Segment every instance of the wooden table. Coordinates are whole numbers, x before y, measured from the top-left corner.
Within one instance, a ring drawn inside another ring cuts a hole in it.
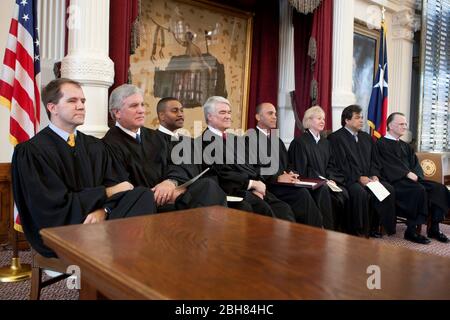
[[[110,299],[450,299],[450,258],[435,256],[379,243],[375,241],[310,227],[221,207],[209,207],[105,222],[100,224],[68,226],[41,230],[44,241],[65,263],[78,265],[81,269],[82,288],[80,296],[86,298],[96,298],[91,289]],[[381,289],[368,290],[367,285],[369,265],[378,265],[381,271]]]

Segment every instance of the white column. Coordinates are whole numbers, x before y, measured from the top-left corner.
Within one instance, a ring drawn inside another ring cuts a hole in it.
[[[389,113],[394,112],[403,112],[409,122],[411,91],[411,75],[413,48],[414,28],[415,15],[413,9],[407,9],[393,14],[392,27],[392,48],[389,50],[392,54],[392,58],[389,62]]]
[[[334,1],[333,16],[333,64],[332,99],[332,111],[333,131],[341,127],[340,121],[342,110],[349,105],[355,103],[356,99],[352,89],[353,52],[354,0],[346,0],[342,1]]]
[[[287,147],[288,147],[294,136],[295,126],[295,119],[291,103],[290,92],[295,90],[294,63],[294,32],[292,22],[293,9],[287,0],[280,0],[280,24],[279,53],[279,79],[278,102],[278,120],[280,131],[280,137]]]
[[[114,74],[114,66],[112,60],[108,57],[109,41],[109,12],[110,0],[71,0],[68,10],[70,16],[67,22],[69,27],[68,48],[68,55],[62,60],[62,76],[76,80],[82,83],[85,96],[87,100],[86,105],[86,116],[85,125],[78,127],[81,131],[98,137],[102,137],[108,129],[107,125],[108,103],[108,89],[113,82]]]
[[[60,62],[64,56],[65,32],[65,9],[66,11],[65,1],[41,0],[38,3],[39,30],[41,73],[41,86],[45,86],[49,82],[55,78],[53,69],[56,62]],[[41,112],[41,129],[48,125],[49,120],[46,114],[45,107],[42,105]]]

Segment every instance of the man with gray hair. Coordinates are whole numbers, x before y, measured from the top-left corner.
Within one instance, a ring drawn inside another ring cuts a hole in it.
[[[208,127],[199,138],[202,140],[202,150],[203,168],[209,167],[221,187],[228,195],[242,197],[244,203],[228,203],[238,209],[240,205],[250,205],[250,211],[265,215],[283,219],[290,221],[295,221],[295,217],[289,205],[280,200],[266,190],[266,186],[262,180],[257,169],[252,164],[248,162],[248,155],[246,154],[245,139],[226,132],[231,126],[231,110],[230,103],[226,98],[218,96],[212,96],[205,103],[203,107],[205,119]]]
[[[188,180],[187,171],[183,169],[183,165],[177,166],[172,164],[170,148],[164,139],[154,130],[144,127],[145,119],[145,111],[143,95],[142,91],[134,85],[124,84],[113,90],[110,96],[109,107],[112,116],[116,121],[116,125],[109,130],[103,139],[116,160],[116,170],[122,175],[130,180],[133,184],[150,188],[154,193],[159,212],[161,212],[216,205],[226,205],[226,196],[216,183],[210,179],[200,179],[186,188],[177,188],[179,184]]]

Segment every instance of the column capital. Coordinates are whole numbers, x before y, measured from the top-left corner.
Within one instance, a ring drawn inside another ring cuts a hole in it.
[[[68,55],[63,58],[61,66],[61,72],[62,76],[76,80],[82,84],[85,97],[86,97],[86,116],[84,124],[80,126],[80,130],[86,133],[101,138],[108,129],[107,123],[108,115],[108,88],[114,83],[114,63],[108,56],[109,42],[110,0],[70,0],[69,15]]]
[[[415,29],[416,31],[420,25],[420,20],[415,14],[413,9],[408,8],[393,14],[392,19],[392,37],[394,40],[401,39],[411,41],[413,41]]]
[[[112,85],[114,81],[114,62],[108,57],[72,55],[70,54],[63,58],[61,69],[62,76],[73,79],[85,84],[108,87]]]
[[[413,8],[413,10],[416,6],[416,0],[392,0],[388,1],[390,2],[394,5],[399,6],[397,7],[402,7]]]

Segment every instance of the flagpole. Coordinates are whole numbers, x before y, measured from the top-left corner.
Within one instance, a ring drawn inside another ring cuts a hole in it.
[[[19,232],[15,230],[14,225],[14,213],[11,213],[11,219],[12,223],[10,227],[10,241],[12,246],[13,252],[12,260],[10,266],[0,268],[0,282],[17,282],[27,280],[31,278],[32,269],[30,264],[21,264],[19,256],[19,252],[18,248],[19,242]]]
[[[21,228],[16,230],[15,227],[16,222],[15,219],[15,209],[12,209],[10,216],[10,222],[11,220],[9,231],[9,243],[11,244],[13,252],[12,258],[10,266],[0,268],[0,282],[17,282],[27,280],[31,278],[32,268],[30,264],[21,264],[19,254],[19,232],[21,232]],[[9,181],[11,181],[10,176],[9,177]]]
[[[12,228],[12,241],[13,255],[12,260],[10,266],[0,268],[0,282],[17,282],[27,280],[31,278],[31,264],[21,264],[20,259],[18,253],[18,232]]]

